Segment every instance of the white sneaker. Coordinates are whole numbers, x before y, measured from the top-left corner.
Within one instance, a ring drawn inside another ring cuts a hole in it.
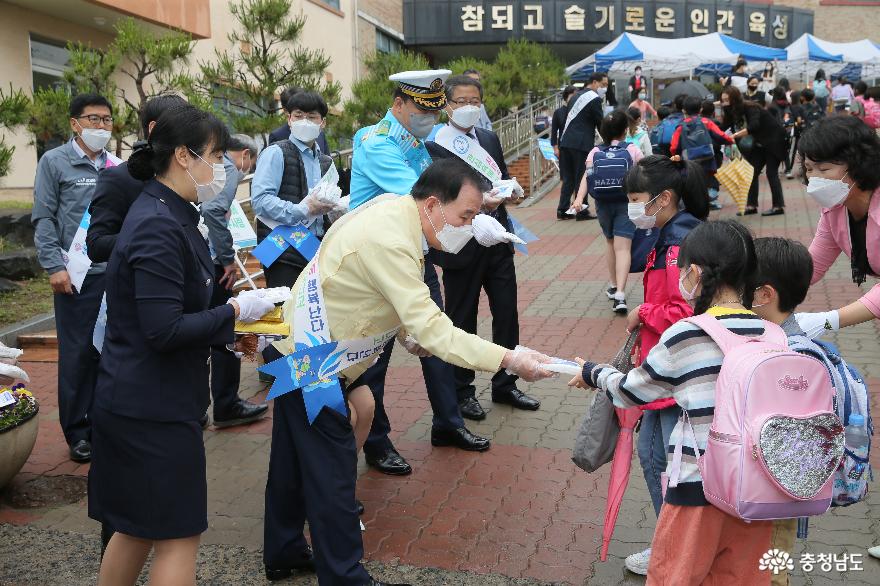
[[[615,295],[617,292],[617,287],[613,285],[611,285],[606,289],[605,293],[609,300],[613,300],[615,299]]]
[[[876,558],[880,558],[880,545],[878,545],[868,549],[868,554],[873,557]]]
[[[616,293],[612,300],[613,307],[613,311],[618,314],[625,314],[629,313],[624,294]]]
[[[632,554],[625,558],[625,567],[631,572],[636,574],[645,576],[647,575],[651,552],[651,548],[644,550],[644,551]]]

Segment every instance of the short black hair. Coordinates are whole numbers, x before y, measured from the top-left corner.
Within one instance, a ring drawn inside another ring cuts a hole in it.
[[[563,101],[567,101],[569,97],[573,94],[577,92],[577,88],[572,85],[570,85],[565,87],[562,93],[562,95]]]
[[[306,113],[317,112],[324,118],[328,115],[328,107],[325,101],[321,95],[315,92],[307,91],[300,91],[292,96],[287,103],[287,111],[292,113],[295,109]]]
[[[447,100],[451,100],[456,87],[464,86],[477,87],[481,101],[483,98],[483,88],[480,82],[463,74],[464,75],[453,76],[447,79],[445,86],[445,91]]]
[[[279,99],[281,105],[283,109],[289,113],[288,104],[289,100],[295,95],[300,92],[304,91],[302,87],[291,86],[284,89],[281,93]]]
[[[473,74],[480,76],[481,76],[480,72],[478,70],[474,69],[471,68],[464,71],[462,75],[466,75]]]
[[[857,93],[859,95],[864,95],[867,91],[868,87],[866,82],[861,80],[856,82],[853,87],[854,93]]]
[[[685,113],[690,116],[694,116],[699,114],[702,107],[702,101],[700,98],[693,96],[688,96],[684,101],[683,108]]]
[[[635,121],[641,120],[642,116],[641,110],[636,107],[630,107],[625,111],[630,120]]]
[[[808,180],[804,163],[807,158],[815,162],[826,162],[846,165],[848,175],[860,189],[873,192],[880,186],[880,136],[862,120],[853,116],[837,115],[823,118],[814,123],[802,136],[798,144],[798,151],[801,155],[804,183]]]
[[[186,100],[177,94],[170,93],[156,96],[147,101],[144,105],[140,114],[140,121],[143,131],[144,139],[148,134],[149,123],[157,121],[163,112],[170,107],[186,104]]]
[[[81,116],[86,107],[93,106],[103,106],[108,108],[112,116],[113,110],[112,105],[104,96],[94,93],[85,93],[74,96],[69,103],[69,113],[71,118],[77,118]]]
[[[484,180],[480,174],[469,165],[458,159],[444,158],[433,162],[421,175],[411,190],[412,197],[417,200],[424,200],[431,196],[436,196],[443,205],[457,199],[462,188],[466,184],[474,186],[477,190],[482,190],[481,185]]]
[[[673,104],[674,110],[679,111],[679,112],[683,111],[684,103],[688,96],[687,94],[678,94],[674,99]]]
[[[810,88],[806,88],[801,91],[800,96],[803,97],[805,102],[810,102],[814,100],[815,96],[815,92]]]
[[[711,100],[706,100],[702,102],[700,113],[703,117],[711,118],[715,116],[715,103]]]
[[[873,86],[868,88],[865,94],[865,99],[872,99],[876,101],[880,101],[880,86]]]
[[[590,75],[588,83],[600,82],[608,77],[607,73],[601,72],[595,72]]]
[[[776,291],[779,298],[779,310],[783,312],[791,312],[804,301],[810,286],[813,274],[813,261],[808,249],[799,241],[778,237],[762,237],[754,240],[757,265],[753,286],[754,290],[764,285],[771,285]]]
[[[657,114],[658,120],[662,121],[666,118],[671,114],[671,109],[667,106],[660,106],[657,110]]]
[[[128,170],[133,178],[145,181],[165,172],[168,168],[175,151],[178,147],[183,146],[199,156],[203,156],[207,147],[211,145],[217,150],[226,152],[229,139],[228,129],[218,118],[189,104],[167,108],[159,117],[147,141],[136,148],[128,160]]]
[[[624,137],[629,125],[629,119],[626,113],[620,110],[615,110],[604,117],[600,126],[599,133],[605,143],[610,144],[612,140]]]

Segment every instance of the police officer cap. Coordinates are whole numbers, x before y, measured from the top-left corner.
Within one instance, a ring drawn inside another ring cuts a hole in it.
[[[409,97],[421,108],[428,110],[439,110],[445,107],[446,103],[444,84],[451,72],[450,70],[442,69],[436,70],[406,71],[390,75],[389,80],[397,83],[400,90]]]

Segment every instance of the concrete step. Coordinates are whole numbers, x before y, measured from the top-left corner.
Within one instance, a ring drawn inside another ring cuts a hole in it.
[[[40,347],[44,348],[51,347],[57,347],[57,340],[56,331],[53,329],[44,331],[23,334],[18,337],[18,347],[22,349]]]

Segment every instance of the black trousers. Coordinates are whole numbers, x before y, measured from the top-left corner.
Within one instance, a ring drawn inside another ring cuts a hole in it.
[[[264,539],[264,562],[267,566],[283,568],[300,558],[307,545],[303,532],[304,524],[308,520],[318,583],[336,586],[359,586],[369,583],[370,576],[360,562],[363,555],[363,545],[355,499],[357,472],[357,455],[355,438],[348,418],[329,408],[323,409],[311,425],[308,421],[301,391],[297,389],[274,399],[272,440],[265,498]],[[281,357],[271,346],[264,354],[267,362]]]
[[[264,268],[264,274],[266,281],[267,288],[280,287],[292,287],[299,276],[305,267],[300,267],[278,262],[274,262],[272,266]]]
[[[562,182],[559,204],[556,210],[560,213],[566,212],[570,207],[573,200],[577,193],[578,188],[586,168],[586,159],[589,153],[574,149],[560,147],[559,165]],[[588,197],[585,197],[584,202],[585,209],[588,209]]]
[[[90,423],[87,415],[92,405],[97,376],[100,355],[93,345],[93,333],[105,287],[105,274],[86,275],[81,292],[75,292],[71,295],[54,294],[54,304],[58,349],[58,399],[59,419],[67,444],[72,445],[82,440],[90,440]]]
[[[498,244],[488,248],[479,247],[475,254],[475,260],[467,269],[455,270],[445,269],[443,273],[446,312],[455,326],[470,333],[476,333],[481,288],[486,290],[492,317],[492,339],[496,344],[512,349],[519,343],[519,330],[517,304],[517,286],[513,254],[508,245]],[[454,366],[457,397],[460,402],[475,396],[474,371]],[[506,373],[504,369],[500,369],[492,378],[492,395],[512,390],[515,386],[518,377]]]
[[[223,345],[211,346],[211,391],[213,402],[213,412],[215,417],[226,415],[238,399],[238,391],[240,380],[241,360],[237,357]],[[223,267],[215,264],[215,276],[210,308],[223,306],[233,294],[217,282],[223,274]]]
[[[759,176],[762,170],[766,169],[767,179],[770,187],[772,199],[772,205],[775,209],[784,207],[784,199],[782,187],[779,175],[779,169],[783,161],[780,157],[764,148],[755,146],[751,151],[747,157],[748,162],[754,167],[754,176],[749,191],[747,205],[751,207],[757,207],[758,203],[759,180]]]
[[[446,429],[456,429],[465,426],[459,409],[455,386],[455,377],[453,366],[434,356],[420,359],[428,396],[433,412],[433,426]],[[369,436],[364,446],[365,453],[380,455],[393,445],[387,435],[391,432],[391,425],[384,406],[384,389],[388,366],[395,342],[390,340],[376,363],[367,370],[359,379],[361,383],[369,386],[375,398],[375,412]],[[425,282],[429,288],[432,300],[443,310],[443,302],[436,270],[432,263],[425,262]]]

